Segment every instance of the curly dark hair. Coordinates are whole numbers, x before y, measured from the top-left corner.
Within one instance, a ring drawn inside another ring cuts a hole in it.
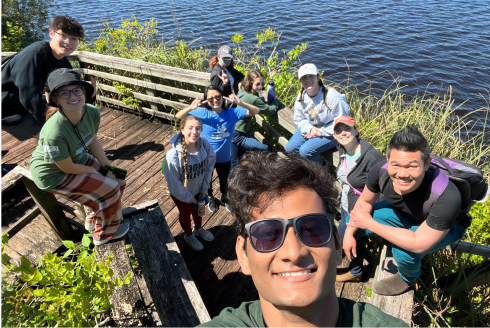
[[[50,29],[54,31],[60,30],[65,33],[71,36],[77,36],[80,38],[85,38],[84,30],[81,24],[76,20],[67,15],[62,16],[56,16],[51,20],[50,25]]]
[[[229,183],[228,202],[231,212],[235,217],[238,232],[245,237],[244,225],[252,220],[251,215],[253,209],[258,208],[264,209],[274,200],[280,197],[286,192],[300,188],[307,188],[315,191],[322,200],[325,212],[334,214],[338,205],[338,192],[335,186],[335,179],[324,170],[318,163],[311,161],[296,153],[289,153],[284,156],[271,152],[250,152],[243,156],[239,164],[231,171]]]

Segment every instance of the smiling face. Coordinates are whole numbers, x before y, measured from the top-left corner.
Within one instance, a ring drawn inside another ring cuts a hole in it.
[[[284,244],[275,251],[265,253],[256,251],[250,243],[250,238],[238,237],[236,247],[239,262],[245,275],[251,275],[262,302],[266,302],[276,307],[314,307],[323,301],[328,297],[335,296],[334,284],[336,275],[335,238],[331,238],[330,242],[323,246],[311,247],[304,245],[298,238],[292,226],[288,225]],[[253,221],[269,218],[289,219],[302,215],[312,213],[325,213],[323,203],[317,193],[310,189],[300,188],[295,190],[284,192],[281,197],[271,202],[265,210],[253,209],[252,214]],[[247,244],[245,253],[244,242]]]
[[[80,89],[84,89],[79,85],[69,85],[58,88],[53,96],[53,101],[61,107],[64,111],[74,111],[81,110],[85,104],[85,91],[83,90],[80,95],[75,95],[80,93]],[[62,99],[59,94],[63,91],[71,91],[67,99]]]
[[[216,109],[218,109],[217,110],[222,108],[223,100],[223,98],[219,91],[213,90],[208,90],[207,94],[207,98],[208,103],[213,110]]]
[[[340,144],[345,147],[353,143],[356,145],[359,143],[356,137],[359,133],[359,131],[356,127],[352,127],[343,123],[339,123],[335,125],[334,130],[334,137],[338,142]]]
[[[185,124],[185,125],[181,130],[181,132],[184,137],[185,143],[188,145],[196,143],[199,140],[202,129],[202,126],[200,121],[195,119],[188,119]]]
[[[414,152],[400,151],[396,149],[392,149],[388,158],[388,172],[392,180],[395,192],[401,195],[407,194],[417,189],[421,184],[425,175],[425,171],[430,167],[430,158],[425,164],[422,158],[423,153],[419,151]]]
[[[69,55],[75,51],[78,45],[79,37],[75,36],[69,35],[60,30],[54,31],[50,29],[49,34],[51,40],[50,42],[50,46],[54,56],[58,59],[62,59],[64,57]]]
[[[255,78],[252,85],[252,89],[253,93],[257,93],[262,91],[263,89],[264,91],[264,78],[262,77],[258,77],[256,78]]]
[[[303,88],[303,89],[307,91],[309,95],[315,95],[319,92],[320,88],[319,84],[320,78],[318,75],[314,75],[308,74],[301,77],[300,82]]]

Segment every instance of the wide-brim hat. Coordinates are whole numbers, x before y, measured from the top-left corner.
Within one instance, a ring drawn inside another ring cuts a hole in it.
[[[222,46],[221,46],[218,51],[218,55],[223,59],[224,58],[233,58],[233,49],[226,45]]]
[[[306,64],[305,64],[299,68],[298,73],[298,78],[300,81],[302,77],[306,75],[318,75],[319,73],[317,68],[314,64],[310,63]]]
[[[91,97],[94,91],[93,86],[89,83],[81,79],[81,75],[77,72],[72,69],[64,68],[60,68],[50,73],[47,80],[49,91],[53,96],[56,93],[57,89],[64,86],[73,85],[80,85],[85,87],[86,97]],[[58,105],[52,101],[53,97],[49,97],[49,101],[48,105],[52,106],[57,107]]]

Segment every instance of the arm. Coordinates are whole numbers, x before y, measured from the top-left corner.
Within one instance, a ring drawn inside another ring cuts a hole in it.
[[[101,173],[97,171],[94,167],[81,164],[78,164],[74,163],[70,156],[68,158],[58,161],[54,162],[59,168],[59,169],[65,173],[70,174],[95,174],[102,175]]]
[[[247,113],[245,116],[247,117],[254,116],[257,114],[259,114],[259,109],[255,106],[254,105],[245,103],[233,92],[229,99],[228,97],[222,97],[232,102],[238,106],[238,107],[242,107],[246,109],[247,109]]]
[[[107,157],[98,139],[97,134],[95,134],[93,139],[89,146],[88,147],[94,156],[102,166],[103,167],[106,165],[110,165],[110,162]]]
[[[303,111],[303,105],[298,101],[299,97],[295,102],[294,115],[294,121],[295,123],[303,134],[309,134],[312,128],[314,127],[309,121],[305,115]]]
[[[175,150],[171,149],[167,154],[164,166],[164,174],[170,194],[179,200],[187,203],[191,203],[194,201],[194,197],[184,186],[180,178],[181,173],[179,167],[180,163],[179,160],[175,154]]]
[[[338,118],[342,116],[349,116],[349,107],[345,100],[345,96],[340,94],[336,91],[334,89],[330,89],[329,93],[331,94],[326,99],[328,107],[331,111],[331,115],[328,119],[330,123],[321,127],[322,135],[328,137],[333,136],[333,122]],[[327,121],[323,123],[328,123]],[[328,109],[325,110],[328,111]]]
[[[197,98],[186,108],[181,110],[175,115],[177,119],[180,119],[185,116],[191,111],[196,109],[206,103],[208,102],[206,101],[200,102],[202,101],[198,98]]]
[[[277,111],[279,106],[279,100],[275,99],[271,104],[266,103],[262,97],[257,96],[255,100],[253,101],[253,105],[257,107],[259,110],[261,115],[262,114],[267,116],[271,116],[275,114],[276,114]]]

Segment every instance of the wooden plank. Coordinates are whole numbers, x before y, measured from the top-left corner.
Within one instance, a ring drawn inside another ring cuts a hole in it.
[[[278,121],[278,123],[292,134],[296,132],[298,128],[294,121],[294,112],[290,108],[286,107],[277,111]]]
[[[384,312],[404,321],[410,326],[412,323],[413,301],[414,293],[413,289],[403,294],[396,296],[385,296],[377,294],[373,291],[371,299],[371,303],[379,308]],[[380,265],[378,266],[374,281],[376,282],[389,277],[397,273],[398,271],[392,255],[391,249],[384,245],[380,259]]]
[[[80,62],[92,64],[100,66],[104,66],[109,68],[122,70],[135,73],[149,75],[155,77],[204,86],[209,85],[210,77],[210,73],[200,72],[177,68],[168,66],[133,60],[98,54],[81,51],[77,53],[78,61]]]
[[[143,81],[139,79],[130,78],[119,75],[103,72],[91,69],[81,68],[76,68],[75,70],[84,74],[88,74],[109,80],[116,81],[137,86],[158,91],[189,97],[194,99],[197,98],[203,99],[203,93],[173,87],[148,81]]]
[[[268,123],[259,115],[255,115],[256,122],[268,133],[274,138],[275,138],[275,141],[282,145],[284,148],[288,142],[288,140],[284,137]]]
[[[58,202],[53,194],[38,188],[33,181],[29,179],[25,174],[22,178],[22,180],[33,199],[40,210],[51,227],[62,240],[70,240],[74,234],[74,230],[68,222],[64,213]]]
[[[14,236],[16,234],[36,217],[41,214],[41,213],[40,209],[36,206],[33,210],[24,216],[20,219],[13,225],[4,231],[1,232],[4,233],[8,233],[10,237],[10,238]]]
[[[129,215],[133,215],[139,212],[158,206],[158,199],[154,199],[149,201],[131,206],[132,207],[123,208],[122,211],[122,215],[125,216]]]
[[[9,190],[10,189],[18,182],[23,175],[22,174],[16,167],[5,175],[5,176],[1,178],[1,191],[2,193]]]
[[[173,101],[166,99],[143,94],[131,91],[132,92],[128,92],[128,96],[145,101],[152,103],[168,106],[178,108],[185,108],[190,105],[184,103]],[[115,87],[99,83],[98,86],[101,90],[112,92],[118,94],[117,90]],[[152,108],[151,107],[151,111],[159,111]]]
[[[268,145],[268,146],[271,151],[278,152],[278,149],[267,139],[259,132],[257,131],[251,126],[249,132],[253,137],[262,143]]]
[[[144,107],[140,108],[141,109],[136,109],[131,106],[125,104],[121,101],[120,101],[110,98],[103,96],[98,95],[97,97],[100,101],[105,102],[109,104],[116,105],[130,110],[133,112],[138,113],[139,110],[141,111],[146,114],[157,117],[170,120],[175,120],[175,116],[171,114],[158,111],[154,111],[148,108]]]
[[[141,293],[140,288],[133,276],[129,285],[123,285],[115,288],[113,295],[111,297],[111,302],[114,306],[112,313],[112,317],[117,326],[156,326],[151,315],[148,314]],[[107,243],[100,246],[96,246],[97,256],[101,260],[112,254],[113,258],[110,267],[114,273],[112,280],[118,277],[123,280],[128,272],[133,272],[128,254],[125,247],[124,238],[119,240]]]

